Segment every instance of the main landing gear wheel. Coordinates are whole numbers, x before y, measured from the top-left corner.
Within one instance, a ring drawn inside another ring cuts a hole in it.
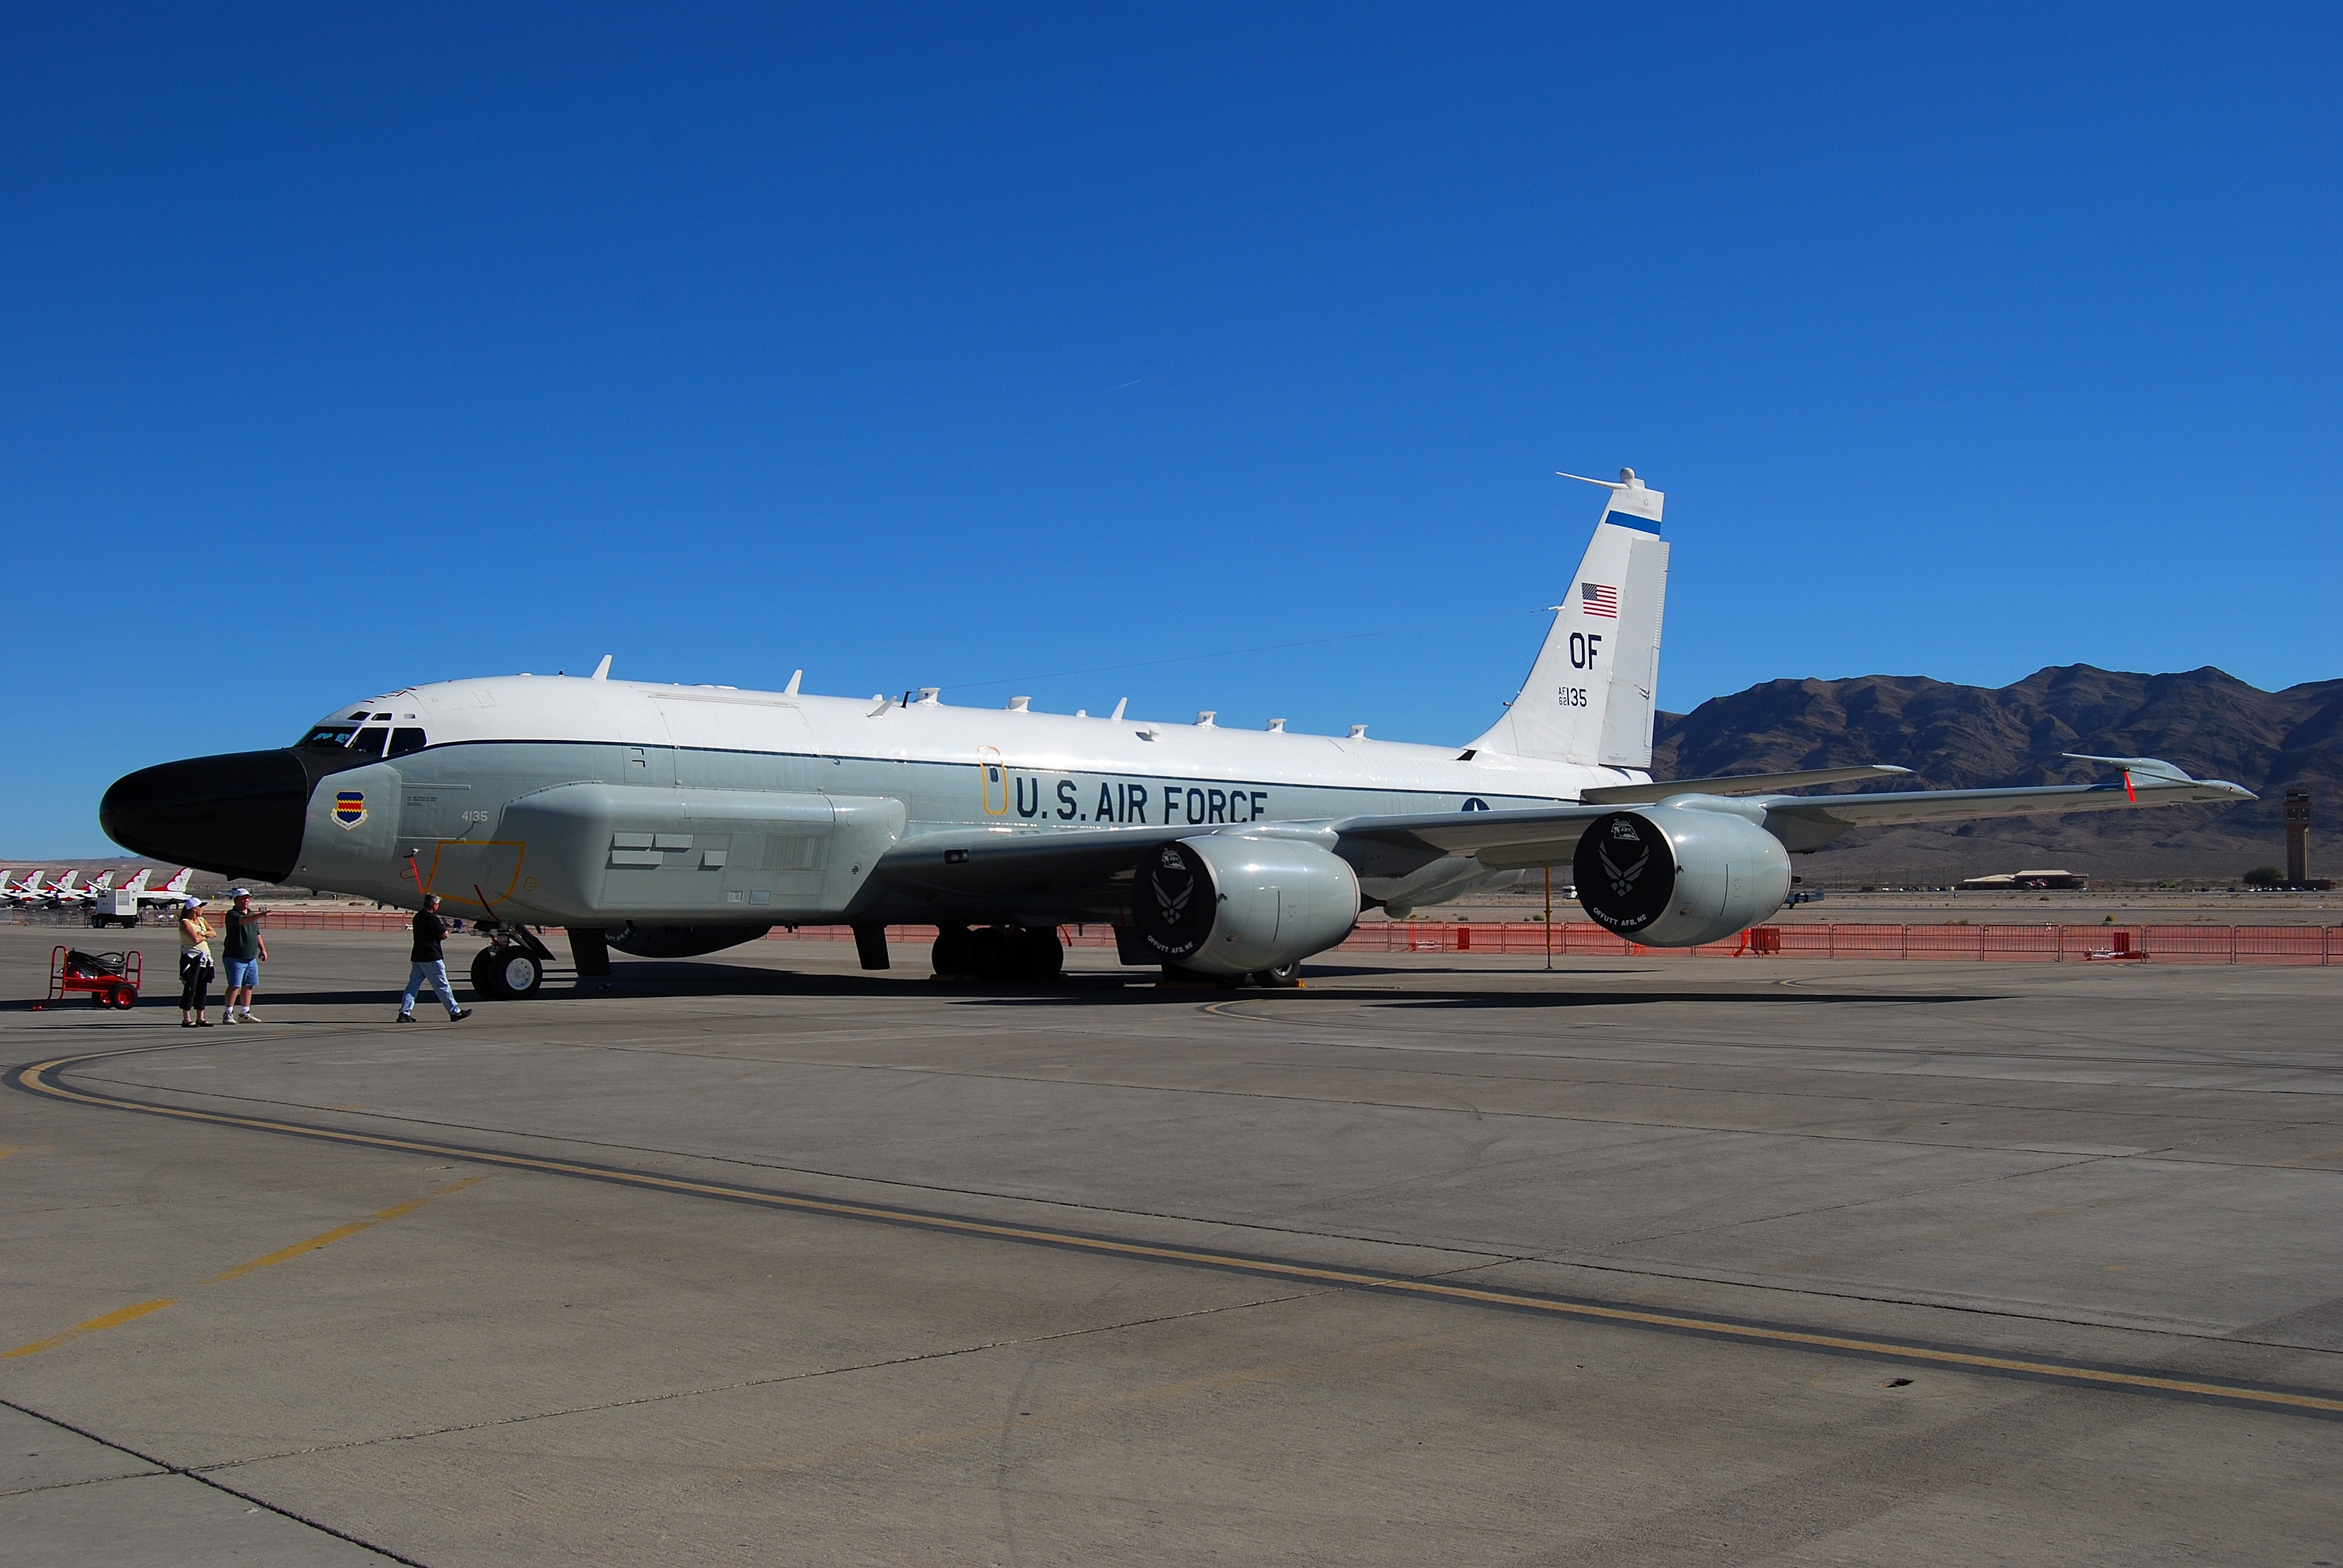
[[[946,926],[940,928],[931,950],[931,967],[939,978],[960,979],[971,977],[975,974],[974,933],[965,926]]]
[[[972,978],[986,982],[1051,983],[1062,975],[1064,952],[1056,929],[998,926],[975,929],[947,927],[940,929],[930,956],[935,974],[945,979]]]
[[[484,999],[498,1000],[523,1000],[535,996],[543,989],[544,967],[537,957],[519,947],[489,947],[476,956],[470,970],[475,990]]]
[[[1300,960],[1282,966],[1259,971],[1253,977],[1255,984],[1271,989],[1297,989],[1302,983],[1300,977]]]
[[[1063,974],[1064,952],[1057,928],[1019,928],[1016,948],[1021,971],[1018,978],[1039,983],[1053,983]]]

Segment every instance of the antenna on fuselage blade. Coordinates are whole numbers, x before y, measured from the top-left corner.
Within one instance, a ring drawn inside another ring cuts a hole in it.
[[[598,681],[606,681],[612,664],[613,655],[605,654],[589,678]]]
[[[1556,476],[1604,487],[1615,491],[1624,489],[1644,487],[1632,467],[1622,467],[1618,481],[1609,481],[1556,471]]]
[[[799,685],[804,671],[800,668],[794,671],[782,694],[791,696],[799,695]]]
[[[1120,721],[1123,717],[1128,701],[1128,697],[1119,699],[1110,717],[1111,721]]]

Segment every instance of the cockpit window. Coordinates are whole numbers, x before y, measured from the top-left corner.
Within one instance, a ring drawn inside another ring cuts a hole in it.
[[[367,719],[368,716],[367,712],[362,709],[348,716],[348,719],[353,722],[361,722]]]
[[[377,726],[371,726],[360,730],[348,748],[355,754],[378,758],[383,755],[389,732],[387,729]]]
[[[352,727],[342,725],[327,725],[315,728],[299,744],[305,749],[338,749],[346,746],[355,731]]]
[[[400,728],[392,731],[389,755],[395,758],[425,749],[428,744],[424,729],[414,728]]]
[[[388,720],[393,718],[393,714],[387,712],[379,712],[372,715],[372,719],[377,721],[382,721]]]

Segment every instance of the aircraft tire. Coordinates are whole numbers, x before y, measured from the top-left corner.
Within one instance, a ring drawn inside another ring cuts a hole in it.
[[[1020,948],[1012,934],[1014,928],[983,927],[970,932],[970,970],[980,981],[994,982],[1021,978]]]
[[[1052,983],[1062,975],[1064,961],[1064,950],[1056,928],[1021,928],[1019,944],[1022,979],[1040,983]]]
[[[484,947],[475,957],[470,967],[470,976],[476,995],[485,1000],[509,1000],[502,985],[501,965],[497,961],[496,949]]]
[[[1299,960],[1287,964],[1261,971],[1254,977],[1256,984],[1268,989],[1292,989],[1301,986]]]
[[[950,979],[967,978],[977,973],[973,933],[966,926],[944,926],[939,928],[939,933],[931,950],[931,967],[937,976]]]
[[[504,949],[496,966],[496,978],[498,987],[507,1000],[525,1000],[535,997],[542,990],[544,976],[543,964],[532,954],[517,947]]]

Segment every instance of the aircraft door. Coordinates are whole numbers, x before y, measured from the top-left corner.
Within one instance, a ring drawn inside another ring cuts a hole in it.
[[[987,746],[978,749],[981,809],[986,816],[1001,816],[1008,813],[1010,783],[1007,768],[998,749]]]
[[[498,911],[521,890],[526,846],[517,839],[442,839],[427,846],[417,857],[424,890],[441,896],[444,913],[471,919]]]

